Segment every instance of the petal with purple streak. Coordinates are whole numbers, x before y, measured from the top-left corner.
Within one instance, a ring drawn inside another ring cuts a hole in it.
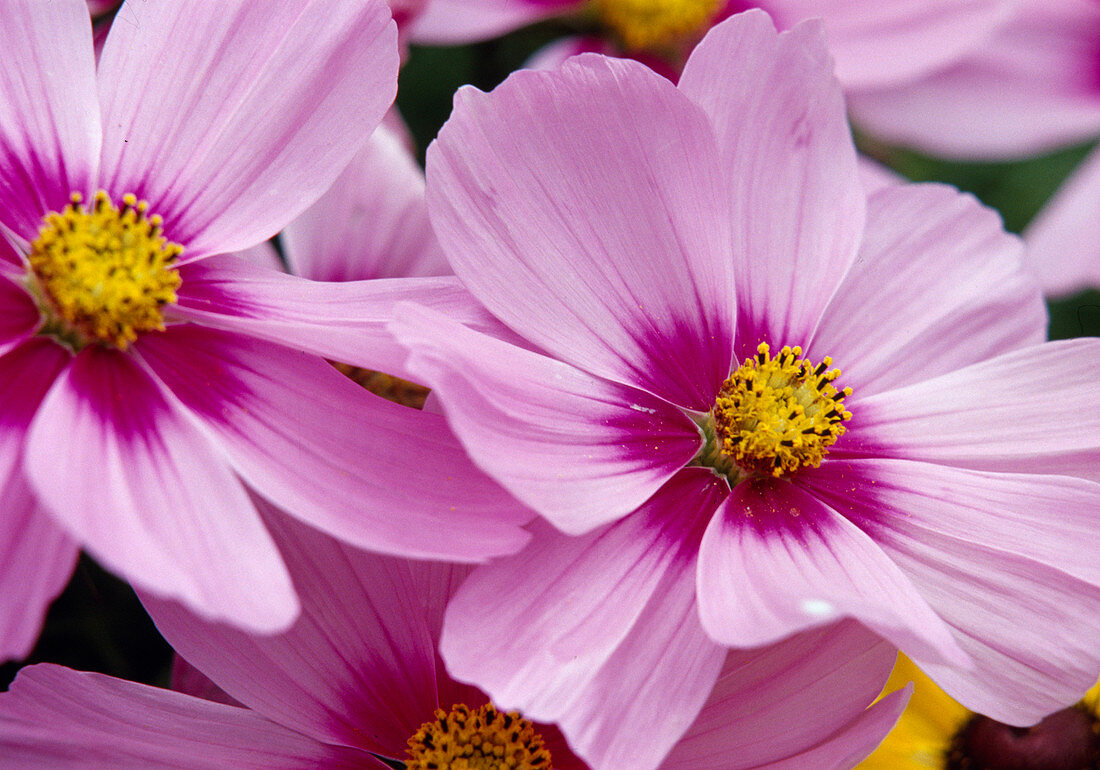
[[[234,469],[260,494],[302,520],[348,542],[372,550],[427,558],[440,557],[472,562],[520,549],[529,537],[520,526],[534,515],[474,467],[441,417],[394,404],[369,393],[319,358],[255,339],[190,325],[179,325],[162,334],[145,336],[137,345],[148,364],[203,424],[205,432],[226,454]]]
[[[791,634],[851,616],[905,650],[919,651],[925,658],[966,666],[967,657],[959,648],[946,624],[938,617],[914,585],[869,536],[817,498],[791,482],[752,479],[738,484],[708,526],[700,547],[698,579],[699,605],[703,625],[716,641],[736,648],[773,643]]]
[[[705,411],[729,371],[734,310],[729,231],[728,180],[718,167],[713,132],[703,113],[666,80],[634,61],[583,55],[567,61],[558,71],[517,71],[489,95],[468,87],[457,92],[454,113],[428,151],[428,206],[433,225],[457,275],[495,316],[526,338],[558,358],[598,376],[643,389],[683,407]]]
[[[390,328],[411,353],[407,364],[417,379],[430,385],[443,406],[451,424],[477,464],[562,530],[577,534],[631,513],[691,459],[702,444],[697,427],[679,409],[644,392],[596,378],[568,364],[474,332],[437,313],[409,305],[404,307]]]
[[[130,3],[123,7],[111,28],[99,64],[98,77],[104,117],[102,185],[114,194],[132,193],[151,202],[151,211],[164,217],[166,237],[185,246],[184,259],[241,250],[275,234],[323,193],[369,136],[394,99],[398,63],[397,35],[387,6],[379,0],[318,0],[270,5],[241,0],[223,0],[215,4],[192,0],[172,3]]]
[[[48,392],[31,423],[27,438],[26,470],[37,495],[56,520],[96,558],[139,586],[182,599],[202,615],[227,620],[260,632],[286,629],[298,612],[297,600],[277,551],[235,474],[221,455],[145,370],[123,353],[92,345],[81,352]]]
[[[859,181],[857,162],[840,87],[832,74],[820,25],[806,23],[789,32],[778,35],[766,13],[751,11],[731,18],[712,29],[690,56],[678,85],[681,91],[705,109],[718,138],[720,170],[733,184],[729,217],[732,221],[732,250],[712,257],[732,261],[738,294],[737,358],[754,354],[758,343],[806,345],[827,303],[856,256],[865,220],[865,195]]]

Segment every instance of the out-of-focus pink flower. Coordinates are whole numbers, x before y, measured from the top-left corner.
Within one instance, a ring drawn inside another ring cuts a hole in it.
[[[428,0],[409,27],[412,38],[425,42],[452,43],[491,37],[551,15],[568,15],[596,33],[560,40],[535,56],[530,65],[552,69],[569,56],[585,51],[631,55],[674,80],[690,49],[709,26],[741,10],[757,7],[769,12],[780,29],[790,29],[805,19],[821,17],[839,78],[851,103],[853,118],[861,129],[879,138],[941,155],[976,158],[999,158],[1034,154],[1100,134],[1100,7],[1092,0],[1052,0],[1040,3],[999,0],[675,0]]]
[[[1026,724],[1079,699],[1100,671],[1100,565],[1094,545],[1100,501],[1099,341],[1042,344],[1047,316],[1037,289],[1022,269],[1020,240],[1005,233],[996,214],[947,186],[890,185],[869,196],[862,190],[839,83],[832,77],[820,25],[809,23],[779,36],[764,13],[754,10],[715,27],[690,57],[678,87],[633,61],[586,55],[554,72],[517,72],[489,95],[467,87],[428,155],[427,198],[433,226],[456,273],[493,314],[527,342],[520,347],[463,328],[438,313],[405,306],[391,328],[412,351],[408,369],[434,392],[474,461],[545,518],[527,550],[475,570],[448,611],[441,652],[454,676],[480,684],[500,704],[561,725],[574,747],[596,767],[656,767],[697,714],[729,648],[746,648],[853,617],[902,648],[957,699],[1006,723]],[[631,738],[640,731],[654,738],[642,751]]]
[[[1061,295],[1086,288],[1100,286],[1100,165],[1100,150],[1094,150],[1038,213],[1023,233],[1027,248],[1025,262],[1048,295]]]
[[[853,118],[859,126],[878,137],[944,156],[993,159],[1034,154],[1100,136],[1100,5],[1093,0],[1043,0],[1018,3],[1009,21],[958,59],[915,80],[890,88],[871,88],[849,94]]]
[[[266,240],[318,198],[338,176],[391,103],[396,88],[397,36],[384,4],[367,0],[269,3],[128,3],[110,32],[98,68],[93,60],[89,14],[80,0],[15,0],[6,4],[0,82],[0,220],[7,238],[0,253],[1,365],[6,374],[0,423],[2,499],[0,657],[20,656],[30,648],[47,601],[62,587],[79,545],[140,587],[183,600],[199,613],[263,631],[285,629],[297,614],[297,601],[284,566],[241,481],[298,517],[364,547],[412,555],[477,559],[518,548],[526,539],[515,502],[473,468],[440,419],[383,402],[343,379],[323,358],[398,373],[404,355],[380,326],[400,298],[434,298],[462,314],[465,294],[451,278],[333,284],[307,281],[221,255]]]
[[[146,604],[162,632],[196,670],[180,665],[186,695],[45,664],[23,669],[7,695],[0,695],[0,750],[10,768],[121,763],[169,763],[176,767],[384,767],[376,755],[404,762],[410,736],[459,704],[475,710],[489,702],[484,692],[450,678],[436,652],[445,606],[470,568],[369,555],[343,545],[259,503],[266,522],[281,549],[302,600],[302,614],[293,628],[279,636],[257,636],[199,619],[175,603],[147,599]],[[783,757],[791,767],[847,767],[871,751],[903,710],[908,693],[899,693],[867,710],[888,675],[894,658],[893,648],[849,622],[839,635],[813,631],[769,649],[728,654],[719,681],[697,719],[664,766],[669,770],[720,770],[758,767]],[[535,723],[530,728],[542,739],[556,770],[585,769],[554,726]],[[634,740],[644,744],[649,736],[639,731]],[[547,766],[519,763],[520,769]],[[459,743],[451,721],[452,743]]]

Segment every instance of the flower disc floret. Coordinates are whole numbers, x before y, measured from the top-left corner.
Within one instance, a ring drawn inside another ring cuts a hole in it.
[[[90,209],[83,207],[81,194],[75,192],[62,212],[48,213],[36,239],[31,244],[28,259],[32,273],[31,284],[46,317],[42,332],[56,336],[77,348],[93,342],[124,349],[143,332],[164,329],[163,306],[176,302],[181,279],[173,265],[184,249],[162,236],[162,218],[148,213],[148,203],[131,194],[123,195],[121,207],[116,207],[106,192],[99,190]]]
[[[604,24],[614,30],[626,48],[637,50],[659,50],[673,47],[701,34],[710,24],[722,4],[719,0],[596,0],[597,11]]]
[[[463,704],[457,704],[448,712],[437,708],[434,721],[424,723],[408,742],[406,769],[411,770],[448,769],[457,770],[544,770],[552,767],[551,758],[542,738],[535,730],[531,722],[515,712],[500,712],[490,703],[473,711]]]
[[[833,360],[827,356],[817,365],[802,356],[801,347],[783,347],[778,356],[771,357],[768,343],[760,343],[755,356],[746,359],[722,385],[711,412],[717,449],[720,453],[749,474],[779,476],[791,473],[805,466],[818,467],[830,446],[847,430],[843,423],[852,417],[843,404],[844,398],[852,393],[850,387],[839,390],[832,383],[842,372],[838,369],[830,369]]]

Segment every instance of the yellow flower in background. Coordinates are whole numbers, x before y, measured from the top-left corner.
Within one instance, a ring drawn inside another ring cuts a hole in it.
[[[1028,728],[1012,727],[970,711],[945,694],[905,656],[901,654],[884,691],[893,692],[912,680],[915,686],[914,694],[896,726],[874,753],[857,766],[856,770],[1100,770],[1100,681],[1091,689],[1080,703],[1051,715],[1035,726]]]

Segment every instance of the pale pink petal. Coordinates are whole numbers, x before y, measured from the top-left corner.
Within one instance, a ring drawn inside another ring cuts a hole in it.
[[[542,522],[533,525],[535,536],[526,551],[476,569],[458,591],[447,610],[440,650],[452,676],[479,684],[500,706],[518,708],[533,719],[559,722],[574,749],[595,767],[654,767],[696,715],[721,662],[720,650],[698,629],[693,598],[694,553],[703,525],[728,488],[706,469],[687,468],[674,478],[635,514],[583,536],[566,536]],[[636,738],[643,733],[648,739],[640,745]]]
[[[272,720],[323,742],[346,745],[391,756],[403,756],[406,741],[440,704],[437,697],[437,661],[435,650],[447,601],[469,568],[381,556],[355,550],[290,518],[268,505],[260,504],[264,516],[283,553],[302,601],[302,615],[288,632],[275,636],[250,635],[224,625],[200,621],[178,604],[146,597],[143,601],[157,625],[173,647],[234,698]]]
[[[726,651],[710,639],[699,624],[691,563],[681,571],[668,573],[626,638],[592,679],[572,693],[556,720],[578,755],[583,756],[593,770],[655,770],[697,717],[721,669]]]
[[[27,657],[37,639],[48,606],[66,585],[76,563],[79,548],[40,508],[32,492],[21,475],[15,474],[0,486],[0,498],[3,502],[3,512],[0,516],[0,639],[0,662]]]
[[[250,711],[95,673],[80,672],[50,664],[42,664],[22,669],[8,693],[0,695],[0,750],[6,769],[158,767],[219,770],[226,767],[286,769],[384,767],[368,755],[343,747],[324,745],[274,723]]]
[[[206,432],[227,455],[235,470],[259,493],[302,520],[352,544],[387,553],[474,561],[520,549],[529,537],[520,526],[534,515],[473,466],[441,417],[394,404],[367,392],[318,358],[261,341],[184,324],[159,335],[147,335],[137,345],[151,367],[181,401],[202,421]]]
[[[1009,472],[1072,475],[1100,481],[1100,413],[1096,377],[1100,367],[1100,339],[1076,339],[1029,347],[915,384],[862,399],[857,392],[845,403],[853,414],[847,434],[833,448],[837,455],[908,458],[975,469]]]
[[[124,354],[93,345],[84,349],[46,395],[29,429],[25,466],[36,493],[56,520],[103,564],[146,589],[179,598],[207,617],[224,619],[258,631],[270,632],[287,627],[298,612],[297,600],[276,549],[238,480],[223,458],[161,390],[151,377]]]
[[[566,60],[573,56],[588,52],[599,53],[607,55],[615,55],[614,47],[604,38],[588,36],[569,36],[555,40],[536,51],[524,62],[523,67],[527,69],[555,70],[562,66]]]
[[[984,472],[904,460],[872,459],[846,462],[834,461],[803,474],[804,483],[817,495],[837,506],[844,500],[859,502],[863,511],[876,512],[872,517],[854,520],[873,536],[884,516],[901,516],[910,525],[936,530],[941,535],[1006,551],[1037,561],[1091,583],[1100,584],[1100,563],[1092,549],[1082,547],[1100,527],[1100,484],[1071,477]]]
[[[959,644],[975,658],[974,670],[947,669],[938,662],[920,660],[920,665],[965,706],[1013,724],[1027,724],[1078,699],[1095,680],[1100,657],[1094,643],[1100,618],[1100,575],[1093,556],[1082,545],[1095,533],[1098,485],[1066,478],[980,473],[900,461],[859,461],[831,464],[810,475],[808,481],[846,516],[860,522],[924,592],[935,609],[952,627]]]
[[[406,26],[411,42],[429,45],[449,45],[475,42],[499,36],[547,17],[569,11],[580,6],[579,0],[426,0],[425,6]]]
[[[778,36],[765,12],[752,11],[733,17],[713,28],[690,56],[678,87],[706,110],[718,135],[722,173],[732,181],[733,253],[738,295],[738,357],[752,355],[761,340],[777,345],[806,344],[824,308],[855,257],[864,225],[865,200],[840,88],[832,74],[820,24],[808,23]]]
[[[379,0],[309,0],[271,5],[248,0],[190,1],[181,3],[128,3],[116,17],[100,61],[98,76],[104,116],[103,185],[118,195],[129,191],[150,202],[152,211],[164,217],[166,237],[185,246],[185,258],[241,250],[273,235],[323,194],[379,122],[395,95],[398,58],[396,32],[387,7]]]
[[[843,373],[842,385],[851,386],[860,397],[924,380],[1008,351],[1046,340],[1047,312],[1037,288],[1021,266],[1022,245],[1017,237],[1005,233],[999,215],[951,187],[936,185],[894,185],[871,196],[868,203],[868,224],[858,258],[826,310],[808,351],[815,362],[830,355]]]
[[[1097,486],[1054,477],[984,474],[939,468],[919,469],[920,463],[853,462],[829,475],[822,466],[818,488],[844,515],[862,524],[926,597],[938,615],[949,624],[960,646],[974,658],[971,667],[959,668],[913,654],[914,659],[947,693],[967,707],[1013,725],[1027,725],[1078,700],[1095,683],[1100,665],[1100,588],[1097,583],[1094,547]],[[1070,515],[1070,523],[1055,522],[1067,505],[1086,504],[1089,510]],[[1075,542],[1082,555],[1066,555],[1072,545],[1064,541],[1078,531],[1085,534]],[[1094,521],[1087,531],[1080,520],[1090,515]],[[1066,567],[1048,566],[1063,557]],[[1043,532],[1042,519],[1051,520],[1048,532]],[[1025,542],[1029,535],[1036,542],[1030,549]]]
[[[827,624],[848,616],[856,619],[907,652],[911,649],[925,657],[964,666],[967,661],[946,627],[914,585],[865,532],[795,484],[770,480],[744,482],[736,486],[707,528],[700,548],[698,580],[700,615],[705,629],[717,642],[737,647],[774,643],[795,632]]]
[[[596,378],[568,364],[464,328],[439,314],[407,305],[390,327],[411,353],[407,365],[416,379],[429,385],[442,404],[451,425],[476,463],[518,497],[562,529],[575,535],[628,514],[644,502],[698,452],[702,442],[698,429],[680,410],[644,392]]]
[[[0,172],[0,222],[28,241],[36,237],[43,215],[48,211],[59,211],[68,203],[71,192],[88,193],[96,173],[101,136],[99,109],[96,97],[90,16],[83,0],[60,0],[45,3],[38,0],[12,0],[4,5],[0,37]]]
[[[1091,0],[1052,0],[1051,2],[1021,2],[1011,21],[956,65],[897,88],[853,94],[850,102],[856,124],[887,141],[910,145],[932,153],[956,157],[994,159],[1040,153],[1068,143],[1095,137],[1100,131],[1100,6]]]
[[[430,226],[424,199],[424,175],[412,154],[398,135],[383,124],[322,197],[285,228],[280,236],[291,272],[316,281],[341,281],[449,274],[450,269]]]
[[[847,90],[897,85],[938,69],[983,46],[1007,17],[1011,2],[1004,0],[814,0],[762,0],[759,4],[773,15],[780,26],[791,27],[803,19],[821,17],[824,21],[830,52],[836,61],[837,76]]]
[[[859,176],[865,193],[869,196],[883,188],[906,183],[908,180],[883,164],[864,155],[859,155],[858,159],[859,165]]]
[[[637,62],[582,54],[553,72],[518,71],[489,95],[467,87],[456,94],[454,113],[428,151],[428,204],[432,222],[456,273],[496,317],[554,356],[597,375],[642,388],[679,405],[706,411],[729,370],[733,324],[733,291],[729,234],[728,182],[718,167],[712,131],[702,112],[665,80]]]
[[[1038,213],[1023,234],[1026,243],[1025,264],[1047,294],[1060,295],[1093,286],[1100,286],[1100,218],[1096,215],[1100,210],[1100,151],[1094,150],[1082,164]]]
[[[4,355],[27,340],[39,327],[42,320],[40,311],[28,292],[12,281],[0,275],[0,355]],[[0,235],[0,241],[4,240]]]
[[[234,252],[231,256],[270,270],[284,271],[283,265],[278,252],[271,241],[262,241],[256,245],[242,251]]]
[[[728,652],[721,675],[697,719],[661,766],[661,770],[737,770],[766,767],[813,768],[817,770],[851,767],[858,758],[845,762],[853,752],[870,753],[891,727],[905,704],[905,693],[898,693],[894,701],[866,709],[882,688],[894,664],[897,649],[852,620],[798,634],[773,646]]]
[[[212,327],[238,332],[314,353],[336,361],[401,376],[406,374],[404,367],[407,351],[384,329],[398,302],[411,301],[431,307],[462,323],[495,333],[500,325],[454,277],[335,282],[312,281],[265,268],[231,257],[219,257],[184,266],[178,304],[171,309],[175,315]]]
[[[19,474],[25,451],[24,447],[27,430],[45,394],[72,359],[72,353],[51,341],[43,338],[37,338],[15,348],[0,358],[0,370],[8,375],[0,379],[0,486],[6,484],[11,476]]]

